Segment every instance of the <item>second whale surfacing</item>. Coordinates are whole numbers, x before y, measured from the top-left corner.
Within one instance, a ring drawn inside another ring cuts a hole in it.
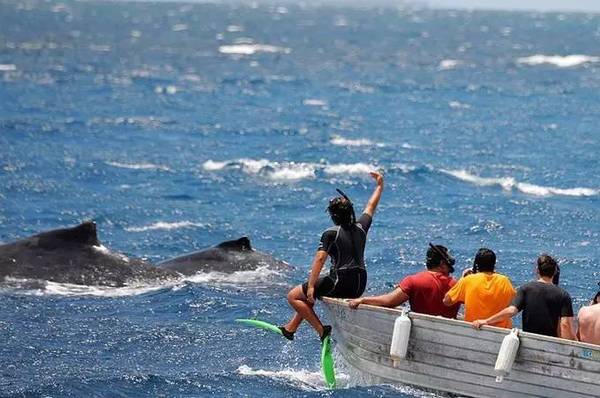
[[[96,224],[91,221],[86,221],[75,227],[52,230],[35,235],[10,243],[0,245],[0,280],[8,277],[17,279],[40,280],[81,285],[122,287],[133,283],[166,280],[177,277],[177,273],[163,269],[158,269],[151,264],[140,259],[132,259],[122,254],[112,251],[101,245],[97,235]]]
[[[285,270],[290,268],[289,264],[283,261],[276,259],[270,255],[256,250],[252,247],[248,237],[243,237],[236,240],[226,241],[212,247],[193,253],[187,254],[163,261],[157,264],[160,268],[176,271],[187,276],[205,272],[212,272],[231,273],[239,271],[248,271],[255,270],[261,267],[267,267],[273,270]]]

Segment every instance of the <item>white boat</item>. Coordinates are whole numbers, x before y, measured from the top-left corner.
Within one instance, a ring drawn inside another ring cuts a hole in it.
[[[333,334],[337,349],[349,365],[381,383],[412,385],[427,389],[475,397],[521,397],[600,398],[600,346],[522,332],[519,333],[520,343],[515,361],[510,372],[502,382],[497,382],[494,367],[503,339],[510,331],[506,329],[486,326],[476,331],[468,322],[415,313],[408,314],[412,322],[407,357],[394,363],[389,353],[395,321],[400,314],[401,310],[364,305],[360,305],[358,309],[350,309],[345,300],[325,298],[324,302],[333,327]]]

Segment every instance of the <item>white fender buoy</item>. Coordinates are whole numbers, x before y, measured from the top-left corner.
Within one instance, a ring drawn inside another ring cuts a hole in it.
[[[407,314],[406,308],[403,308],[402,313],[395,321],[390,350],[390,356],[393,361],[393,365],[397,366],[399,360],[405,359],[407,353],[410,334],[411,326],[411,321]]]
[[[509,334],[505,336],[498,354],[495,366],[496,380],[497,383],[501,383],[504,377],[508,375],[514,363],[520,343],[518,335],[518,329],[514,328]]]

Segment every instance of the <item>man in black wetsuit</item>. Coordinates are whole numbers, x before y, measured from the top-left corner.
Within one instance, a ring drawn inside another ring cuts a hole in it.
[[[304,318],[317,331],[322,341],[331,333],[331,326],[323,326],[313,309],[315,298],[319,299],[325,296],[343,298],[353,298],[360,297],[365,289],[367,277],[364,259],[364,252],[368,230],[371,224],[373,215],[379,202],[384,186],[382,174],[375,172],[370,172],[371,176],[375,179],[377,185],[368,202],[362,215],[356,221],[352,203],[344,194],[331,200],[328,209],[335,226],[328,229],[322,234],[320,243],[313,261],[309,280],[303,284],[295,287],[288,293],[288,302],[296,312],[290,321],[279,329],[287,339],[293,340],[294,334]],[[329,275],[318,277],[328,256],[331,257],[332,264]]]
[[[511,305],[486,319],[472,321],[472,325],[476,328],[510,318],[523,310],[523,331],[533,333],[572,340],[576,340],[572,325],[573,313],[571,297],[566,291],[553,283],[553,278],[558,270],[558,264],[551,256],[544,254],[537,259],[537,272],[539,276],[538,280],[524,285],[517,289],[517,293],[513,300]]]

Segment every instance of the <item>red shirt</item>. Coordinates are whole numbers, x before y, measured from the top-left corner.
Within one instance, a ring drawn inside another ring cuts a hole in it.
[[[440,315],[447,318],[456,318],[460,303],[454,305],[449,307],[443,304],[443,298],[450,288],[456,284],[456,280],[448,275],[438,272],[423,271],[416,274],[410,275],[404,278],[398,285],[409,297],[410,306],[412,311],[436,316]]]

